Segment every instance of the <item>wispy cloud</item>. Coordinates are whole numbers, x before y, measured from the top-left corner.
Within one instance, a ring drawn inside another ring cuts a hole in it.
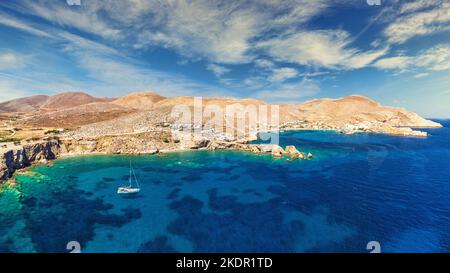
[[[419,73],[415,75],[412,77],[419,79],[417,78],[421,78],[426,77],[430,75],[429,73]]]
[[[399,17],[387,27],[384,31],[385,36],[388,38],[388,42],[402,44],[414,37],[427,35],[439,32],[450,30],[450,3],[447,1],[433,1],[421,0],[413,2],[406,3],[401,7]]]
[[[280,82],[284,81],[288,79],[294,78],[298,75],[298,71],[295,69],[287,67],[282,67],[284,68],[277,68],[272,70],[273,74],[268,78],[269,81],[274,82]]]
[[[30,33],[34,35],[45,37],[51,37],[51,35],[46,32],[26,23],[23,22],[13,17],[9,16],[2,12],[0,12],[0,23],[1,25],[5,25],[22,31]]]
[[[118,38],[120,34],[120,30],[116,29],[97,13],[98,9],[92,4],[88,4],[90,1],[82,1],[83,5],[78,8],[70,8],[64,1],[58,2],[41,0],[39,1],[26,1],[24,4],[24,11],[35,16],[37,16],[46,20],[52,24],[69,28],[75,28],[87,33],[95,34],[105,38],[113,39]],[[89,5],[84,5],[85,3]]]
[[[256,67],[265,69],[274,67],[275,65],[272,61],[265,59],[256,59],[254,62]]]
[[[437,6],[442,4],[442,1],[438,0],[417,0],[415,1],[409,2],[405,2],[401,7],[400,9],[400,13],[405,14],[405,13],[409,13],[425,9],[431,7]]]
[[[350,46],[352,41],[348,32],[341,30],[322,30],[320,31],[304,31],[260,42],[258,46],[268,51],[271,56],[280,61],[290,62],[308,66],[329,68],[332,69],[342,68],[347,69],[353,69],[365,67],[386,53],[388,49],[382,49],[364,52]]]
[[[214,73],[217,77],[219,77],[231,71],[231,69],[229,69],[223,66],[215,64],[209,64],[208,66],[207,64],[207,69]]]
[[[375,67],[383,69],[393,69],[401,71],[404,71],[408,69],[419,68],[424,69],[428,71],[442,71],[450,69],[450,44],[441,44],[435,46],[431,48],[420,52],[414,56],[397,56],[385,58],[378,60],[374,65]]]
[[[4,52],[0,52],[0,70],[7,70],[16,69],[22,67],[25,63],[28,58],[29,60],[29,56],[25,56],[8,50]]]
[[[65,5],[64,1],[58,2],[45,0],[26,1],[21,4],[4,4],[17,11],[41,18],[56,26],[60,26],[69,29],[77,29],[86,33],[98,35],[106,39],[117,40],[124,44],[132,45],[136,48],[143,48],[160,46],[172,49],[185,56],[193,58],[205,58],[211,62],[227,64],[248,63],[255,58],[253,50],[255,39],[261,39],[269,31],[280,31],[284,32],[293,30],[297,25],[305,22],[338,1],[278,0],[244,1],[199,0],[193,1],[155,1],[129,0],[117,1],[113,0],[83,1],[80,7],[72,8]]]
[[[92,40],[64,31],[53,30],[52,41],[58,46],[61,54],[69,56],[73,59],[73,68],[81,71],[75,79],[68,71],[63,70],[57,74],[51,69],[51,64],[41,63],[36,63],[29,68],[22,65],[29,56],[9,51],[0,53],[0,70],[4,69],[8,74],[0,74],[1,91],[8,90],[0,99],[4,100],[37,93],[51,94],[64,91],[82,90],[102,96],[118,96],[131,91],[152,90],[166,96],[185,95],[225,95],[230,93],[221,88],[197,82],[176,73],[167,73],[147,68],[144,64],[125,55],[113,48]],[[39,71],[32,68],[39,64]],[[39,55],[39,51],[34,54]]]
[[[394,57],[389,57],[381,59],[374,63],[374,66],[381,69],[396,69],[403,70],[410,66],[411,61],[411,57],[405,56],[396,56]]]

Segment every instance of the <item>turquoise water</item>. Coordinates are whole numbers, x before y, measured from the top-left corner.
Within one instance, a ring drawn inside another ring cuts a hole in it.
[[[363,134],[349,136],[325,131],[299,131],[282,133],[281,145],[296,145],[300,150],[313,153],[316,157],[309,161],[274,159],[270,156],[231,151],[202,151],[173,153],[162,156],[95,156],[57,159],[52,167],[36,166],[32,175],[17,175],[17,186],[3,190],[0,197],[0,252],[67,252],[66,245],[68,241],[79,241],[83,252],[365,252],[368,241],[379,241],[382,252],[450,252],[450,130],[448,121],[442,121],[447,128],[427,130],[432,134],[427,138],[410,138]],[[136,197],[121,197],[115,193],[118,186],[127,181],[130,159],[143,189]]]

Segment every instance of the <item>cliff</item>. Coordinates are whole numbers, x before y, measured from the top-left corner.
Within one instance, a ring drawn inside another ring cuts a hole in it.
[[[0,151],[0,179],[5,179],[10,178],[15,171],[23,168],[27,167],[36,162],[41,162],[57,158],[64,150],[64,146],[59,141],[55,140],[51,140],[47,141],[44,141],[22,145],[15,145],[10,147],[2,148]]]

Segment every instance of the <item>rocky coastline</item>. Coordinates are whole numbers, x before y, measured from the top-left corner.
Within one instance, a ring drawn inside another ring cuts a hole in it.
[[[423,118],[415,113],[399,108],[386,107],[370,99],[356,95],[338,99],[321,99],[309,101],[302,104],[284,104],[279,109],[279,123],[270,126],[259,120],[254,123],[246,123],[245,110],[241,115],[231,116],[238,124],[240,120],[245,127],[230,134],[228,129],[233,129],[234,123],[223,123],[223,131],[210,126],[211,117],[200,115],[200,122],[193,120],[179,123],[172,114],[175,106],[185,105],[190,112],[195,100],[191,97],[164,98],[154,93],[143,93],[131,94],[114,101],[100,101],[83,93],[62,93],[49,99],[60,101],[66,101],[67,107],[60,110],[39,108],[25,114],[15,114],[4,120],[0,150],[0,180],[10,179],[15,171],[37,164],[45,164],[50,160],[63,156],[101,154],[155,154],[176,151],[201,150],[238,150],[261,154],[270,154],[275,158],[290,157],[294,159],[307,159],[314,156],[305,153],[292,146],[282,147],[277,145],[251,144],[257,137],[258,133],[274,130],[284,131],[291,130],[331,130],[345,134],[368,133],[378,133],[399,136],[426,137],[427,133],[416,128],[439,128],[441,124]],[[205,114],[207,105],[225,108],[231,105],[246,105],[271,106],[264,102],[245,99],[205,98],[203,108],[196,109]],[[79,100],[87,103],[73,107],[73,96],[84,98]],[[11,112],[11,105],[21,105],[21,100],[4,103]],[[36,119],[46,112],[46,119]],[[50,121],[59,127],[51,127]]]
[[[313,155],[298,151],[295,146],[289,145],[284,148],[274,144],[250,144],[256,137],[250,136],[242,140],[231,140],[220,138],[214,138],[210,139],[203,137],[197,140],[181,140],[174,138],[169,130],[164,130],[157,132],[146,132],[133,134],[79,138],[68,137],[37,141],[32,143],[3,145],[0,149],[0,180],[6,181],[18,170],[26,168],[36,164],[46,164],[51,160],[64,156],[73,156],[99,154],[117,154],[150,155],[168,152],[200,150],[234,150],[251,152],[257,154],[271,154],[275,159],[287,156],[293,159],[311,159]],[[306,126],[301,122],[302,126],[297,126],[293,124],[281,126],[282,130],[332,130],[347,134],[351,134],[363,132],[370,133],[386,133],[369,130],[365,127],[347,127],[353,129],[343,130],[329,126]],[[426,133],[415,131],[409,128],[399,128],[394,135],[427,137]]]
[[[306,154],[297,150],[294,146],[288,146],[284,149],[278,145],[274,144],[249,144],[250,140],[238,141],[198,140],[187,143],[181,143],[173,140],[167,141],[162,141],[159,146],[155,146],[155,139],[147,138],[141,134],[129,136],[107,136],[94,139],[55,139],[38,141],[33,143],[11,145],[0,149],[0,182],[10,179],[16,171],[40,164],[43,165],[48,165],[51,160],[66,156],[76,156],[100,154],[152,155],[171,152],[184,151],[207,150],[234,150],[251,152],[257,154],[269,154],[276,158],[287,156],[293,159],[308,159],[314,156],[311,154]]]
[[[64,151],[64,145],[58,140],[49,140],[43,141],[21,145],[14,145],[0,148],[0,180],[5,180],[11,177],[17,170],[26,168],[35,164],[47,164],[51,160],[58,158]]]

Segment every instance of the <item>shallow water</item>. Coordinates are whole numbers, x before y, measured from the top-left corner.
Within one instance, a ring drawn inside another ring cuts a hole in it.
[[[52,167],[36,166],[34,175],[17,175],[17,188],[3,190],[0,197],[0,252],[67,252],[66,245],[69,241],[79,241],[83,252],[339,252],[368,252],[365,247],[369,241],[379,241],[382,252],[450,252],[450,132],[450,121],[442,121],[447,128],[426,130],[432,134],[427,138],[412,138],[370,134],[344,135],[326,131],[296,131],[282,133],[281,146],[295,144],[300,150],[313,153],[316,157],[307,161],[291,161],[243,152],[225,151],[202,151],[173,153],[162,156],[95,156],[57,159]],[[138,196],[125,198],[114,193],[119,185],[127,182],[130,159],[143,189]]]

